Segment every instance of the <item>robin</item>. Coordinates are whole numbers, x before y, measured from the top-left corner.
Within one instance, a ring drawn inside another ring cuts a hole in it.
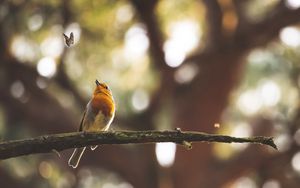
[[[72,31],[70,34],[70,37],[69,37],[65,34],[63,32],[63,35],[65,39],[65,43],[67,46],[68,47],[69,47],[74,44],[74,35]]]
[[[101,83],[97,80],[95,80],[96,86],[92,98],[88,103],[80,124],[79,131],[85,131],[89,132],[98,131],[106,131],[109,129],[110,125],[113,120],[115,113],[115,105],[112,93],[108,87],[105,83]],[[68,164],[74,168],[78,166],[80,160],[86,148],[85,146],[81,148],[76,148],[70,158]],[[91,150],[95,150],[98,146],[91,146]]]

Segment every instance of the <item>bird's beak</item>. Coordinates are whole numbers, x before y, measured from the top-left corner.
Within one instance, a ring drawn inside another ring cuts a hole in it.
[[[97,79],[95,82],[98,87],[100,84],[100,83]]]

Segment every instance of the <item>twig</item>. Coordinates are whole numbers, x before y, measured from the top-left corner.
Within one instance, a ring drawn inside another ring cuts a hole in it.
[[[31,154],[52,152],[53,150],[60,151],[76,147],[81,147],[90,145],[111,144],[132,144],[141,143],[172,142],[180,144],[184,142],[203,142],[242,143],[248,143],[268,145],[275,149],[278,149],[274,143],[273,138],[261,136],[240,138],[223,135],[209,134],[200,132],[182,131],[114,131],[112,132],[78,132],[58,134],[40,136],[38,137],[20,140],[8,141],[0,143],[0,159],[5,159]]]

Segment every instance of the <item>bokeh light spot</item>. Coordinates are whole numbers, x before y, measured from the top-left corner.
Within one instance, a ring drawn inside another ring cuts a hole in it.
[[[141,89],[139,89],[135,91],[132,96],[132,105],[134,109],[134,110],[138,111],[142,111],[146,109],[148,107],[149,103],[149,95],[146,93],[147,92]]]
[[[146,30],[139,24],[135,24],[137,25],[134,25],[126,32],[125,37],[125,45],[124,50],[125,58],[127,58],[129,60],[134,60],[138,58],[140,58],[144,56],[149,47],[149,40],[147,35],[146,34]]]
[[[176,149],[176,145],[173,143],[157,143],[155,149],[157,159],[160,165],[164,167],[169,167],[173,165],[175,158]]]
[[[260,97],[258,92],[255,90],[248,90],[241,94],[237,101],[237,103],[238,109],[246,115],[253,115],[259,111],[261,109],[262,105],[262,101]]]
[[[267,181],[263,184],[262,188],[280,188],[281,187],[279,181],[272,179]]]
[[[25,91],[25,88],[22,82],[20,81],[16,81],[11,85],[10,90],[11,95],[15,98],[20,98],[24,95]]]
[[[47,87],[47,83],[45,79],[41,77],[38,77],[36,80],[36,82],[37,86],[41,89],[45,89]]]
[[[300,152],[297,152],[293,157],[291,162],[293,169],[299,173],[300,173]]]
[[[173,67],[177,67],[181,65],[186,55],[198,45],[200,38],[200,34],[198,23],[192,20],[184,20],[171,24],[169,34],[170,35],[169,39],[165,42],[164,47],[165,56],[165,60],[168,66]]]
[[[300,8],[300,0],[285,0],[285,3],[287,7],[294,10],[295,9],[296,9]]]
[[[242,177],[238,179],[237,179],[233,186],[231,187],[234,188],[257,188],[257,185],[256,184],[251,178],[247,177]]]
[[[280,34],[279,36],[281,41],[285,44],[292,47],[296,47],[300,45],[300,32],[297,28],[293,27],[287,27],[283,28],[280,32]]]
[[[180,21],[173,24],[171,24],[170,31],[171,29],[170,35],[170,39],[174,41],[177,45],[181,45],[181,47],[184,52],[188,52],[192,50],[198,45],[199,41],[199,35],[201,34],[199,28],[198,24],[196,21],[190,20],[182,20],[184,21]]]
[[[55,58],[59,57],[62,54],[64,45],[64,41],[62,37],[63,36],[54,35],[46,38],[41,44],[41,51],[44,56],[47,56]]]
[[[122,6],[117,9],[116,16],[116,20],[120,23],[126,23],[130,21],[133,17],[134,14],[133,9],[130,5],[124,5]]]
[[[43,18],[40,14],[36,14],[32,16],[29,19],[27,24],[29,29],[32,31],[36,31],[41,28],[41,27],[43,23]]]
[[[27,38],[23,36],[17,36],[13,38],[10,48],[11,53],[20,61],[23,62],[30,61],[28,62],[35,61],[37,57],[38,46],[34,43]]]
[[[176,71],[174,76],[176,81],[177,81],[177,82],[182,84],[191,82],[193,79],[197,74],[199,69],[198,68],[195,64],[186,64],[184,65],[177,70]]]
[[[125,182],[118,184],[114,184],[109,182],[104,184],[103,184],[102,188],[133,188],[133,186],[128,183],[125,183]]]
[[[285,133],[281,133],[283,134],[280,134],[274,138],[274,142],[276,143],[278,150],[278,151],[282,152],[287,151],[290,147],[292,139],[289,134]]]
[[[260,94],[262,98],[262,101],[265,106],[275,106],[279,101],[281,96],[281,92],[278,86],[275,82],[271,81],[266,81],[261,85]]]
[[[53,169],[52,165],[48,162],[44,161],[42,161],[39,166],[39,172],[42,177],[47,179],[51,177],[53,173]]]
[[[173,67],[173,68],[177,67],[181,65],[186,55],[185,53],[180,46],[176,45],[176,43],[174,41],[170,40],[164,44],[165,58],[165,60],[168,66]]]
[[[51,77],[56,73],[56,64],[53,58],[49,57],[45,57],[41,59],[40,59],[37,65],[37,69],[39,74],[42,76],[50,78]]]
[[[126,182],[123,182],[119,184],[118,187],[119,188],[132,188],[134,187],[130,184]]]

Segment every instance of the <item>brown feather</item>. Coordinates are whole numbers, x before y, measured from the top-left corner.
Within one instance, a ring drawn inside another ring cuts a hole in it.
[[[85,110],[82,117],[79,129],[79,131],[82,131],[83,129],[83,123],[85,118],[86,112],[86,110]]]

